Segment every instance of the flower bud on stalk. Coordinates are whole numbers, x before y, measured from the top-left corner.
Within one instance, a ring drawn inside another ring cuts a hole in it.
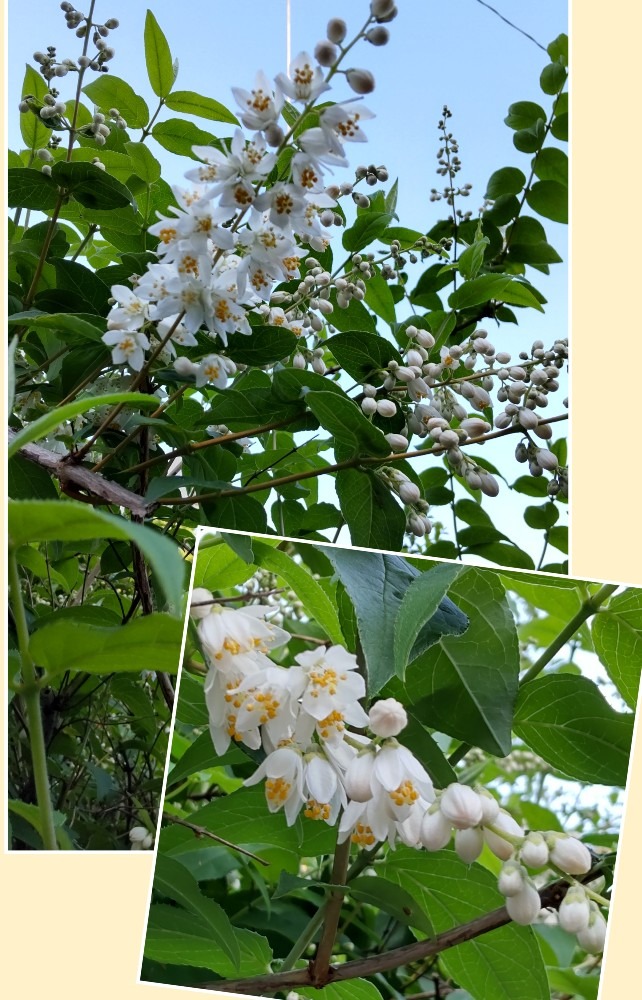
[[[342,18],[332,18],[328,23],[326,31],[327,37],[332,43],[340,44],[345,39],[347,32],[347,24]]]
[[[369,727],[376,737],[390,737],[398,735],[406,726],[408,721],[406,712],[402,704],[394,698],[381,699],[373,705],[369,714]]]
[[[478,825],[482,819],[482,805],[479,795],[469,786],[456,783],[452,783],[443,791],[440,801],[440,809],[444,816],[460,831]]]
[[[552,832],[546,835],[546,840],[550,853],[550,861],[564,872],[571,875],[580,875],[585,874],[591,869],[591,856],[588,848],[576,838],[569,835]]]
[[[509,915],[513,921],[522,925],[528,925],[533,923],[537,917],[541,909],[541,902],[539,894],[531,882],[526,882],[520,892],[515,895],[509,896],[506,900],[506,908]]]
[[[199,587],[195,587],[192,592],[190,604],[190,614],[192,618],[201,619],[206,617],[210,613],[214,599],[212,593],[205,588]]]
[[[559,908],[559,922],[561,927],[568,932],[577,934],[588,929],[590,914],[589,902],[584,887],[575,884],[568,891]]]
[[[445,847],[451,839],[452,831],[452,825],[438,808],[434,810],[426,812],[422,821],[420,832],[420,840],[426,850],[433,851],[438,851]]]
[[[362,95],[371,93],[375,88],[375,79],[373,75],[370,71],[362,69],[351,69],[346,72],[346,77],[348,84],[355,93]]]
[[[498,878],[498,890],[506,897],[511,897],[517,895],[522,892],[526,884],[526,871],[521,865],[514,861],[510,860],[503,865]]]

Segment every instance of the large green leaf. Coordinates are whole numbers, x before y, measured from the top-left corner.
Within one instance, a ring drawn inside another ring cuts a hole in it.
[[[642,666],[642,590],[631,588],[612,598],[609,602],[595,617],[592,624],[592,634],[595,650],[613,682],[628,705],[634,709],[637,702]]]
[[[165,121],[155,124],[152,130],[152,136],[161,146],[171,152],[198,160],[192,149],[194,145],[218,146],[220,149],[220,143],[214,135],[199,128],[191,122],[176,118],[172,118]]]
[[[395,623],[404,597],[413,581],[419,578],[419,572],[402,558],[396,556],[324,547],[323,551],[332,564],[351,601],[356,613],[357,625],[366,663],[369,696],[376,694],[395,673]],[[413,638],[413,642],[423,644],[423,648],[434,642],[445,632],[461,631],[467,620],[448,599],[441,599],[438,607]],[[424,575],[429,576],[440,567],[433,567]],[[440,575],[440,586],[444,581]]]
[[[238,964],[231,961],[226,952],[214,945],[211,926],[205,922],[201,916],[183,911],[167,904],[154,903],[150,908],[144,951],[146,957],[170,965],[182,965],[210,969],[224,978],[230,978],[236,975],[247,976],[256,975],[270,971],[271,951],[266,938],[249,930],[235,927],[233,933],[240,952],[240,959]]]
[[[297,987],[296,993],[310,1000],[319,1000],[320,996],[325,1000],[381,1000],[382,995],[375,985],[363,979],[351,979],[345,982],[330,983],[323,987],[321,995],[318,989],[310,987]]]
[[[148,76],[153,91],[159,98],[167,98],[171,91],[175,77],[174,69],[169,44],[152,11],[147,9],[144,33],[145,57]]]
[[[154,397],[140,393],[119,392],[80,398],[64,406],[53,409],[25,427],[15,435],[8,447],[7,451],[9,459],[27,444],[44,437],[65,421],[69,420],[78,415],[99,406],[118,403],[140,407],[158,407],[158,400]]]
[[[526,198],[529,207],[543,216],[557,222],[568,223],[568,190],[566,186],[555,180],[539,180],[527,191]]]
[[[312,575],[281,551],[256,539],[252,542],[257,564],[266,569],[281,576],[297,595],[306,611],[323,629],[328,637],[334,644],[343,644],[343,635],[336,608],[326,593]]]
[[[595,684],[583,676],[564,674],[550,674],[522,686],[516,708],[514,725],[515,733],[532,749],[551,765],[570,777],[593,784],[625,786],[630,754],[634,715],[630,713],[619,713],[610,707]]]
[[[522,306],[528,306],[543,312],[542,307],[537,297],[528,285],[513,279],[510,275],[489,275],[482,275],[463,284],[449,296],[448,303],[452,309],[462,309],[494,300]]]
[[[7,170],[7,202],[10,207],[20,207],[44,211],[53,210],[58,201],[59,195],[57,186],[53,180],[37,169],[12,167]]]
[[[331,433],[334,439],[337,458],[341,461],[361,455],[372,455],[383,457],[390,455],[391,449],[382,432],[371,423],[358,407],[346,396],[341,396],[334,392],[324,391],[309,391],[305,397],[305,403],[323,427]]]
[[[462,611],[470,617],[470,625],[464,635],[457,637],[445,635],[415,662],[407,673],[405,687],[416,715],[430,727],[481,747],[491,753],[503,756],[510,751],[513,709],[516,701],[520,663],[516,628],[501,582],[496,574],[471,568],[450,588],[450,594]]]
[[[42,147],[46,147],[51,136],[50,130],[39,117],[31,111],[20,115],[20,128],[22,137],[27,149],[33,151]],[[48,91],[47,84],[34,67],[26,64],[21,96],[33,95],[39,103]]]
[[[367,903],[395,917],[399,923],[416,928],[424,934],[430,937],[434,936],[434,930],[430,920],[427,915],[418,904],[416,898],[398,884],[381,877],[373,878],[369,876],[361,876],[350,882],[350,895],[358,901]]]
[[[431,920],[436,932],[440,933],[478,918],[502,905],[505,899],[498,892],[496,878],[492,873],[476,864],[469,866],[462,862],[453,851],[421,852],[403,847],[390,854],[380,869],[384,877],[400,885],[408,891]],[[512,923],[440,953],[440,961],[449,976],[479,1000],[549,1000],[550,995],[544,966],[537,941],[531,928]]]
[[[170,612],[180,617],[185,567],[178,548],[170,539],[154,529],[96,509],[86,504],[70,501],[28,500],[20,501],[10,500],[8,504],[9,516],[9,543],[17,547],[31,541],[70,541],[111,538],[134,542],[149,562],[159,586],[164,592]]]
[[[149,122],[149,110],[143,98],[139,96],[127,82],[109,73],[102,74],[81,89],[102,112],[109,113],[110,108],[117,108],[120,114],[126,121],[129,128],[142,128]]]
[[[297,341],[295,334],[288,330],[278,327],[262,326],[253,328],[250,336],[242,334],[234,334],[229,337],[226,354],[234,361],[245,365],[260,366],[273,363],[289,356],[295,348]]]
[[[108,210],[120,208],[133,203],[133,196],[126,186],[108,173],[91,163],[81,162],[61,162],[54,164],[51,174],[52,179],[74,197],[74,199],[85,207],[98,210]]]
[[[56,621],[37,630],[30,639],[30,651],[36,663],[52,674],[75,670],[98,674],[128,671],[160,671],[171,673],[178,673],[182,629],[181,623],[169,615],[152,614],[134,620],[126,625],[113,628],[102,628],[66,620]]]
[[[393,212],[381,212],[372,210],[359,215],[353,225],[344,231],[342,243],[345,249],[350,252],[354,253],[368,246],[383,234],[395,216]]]
[[[368,382],[375,385],[380,385],[385,377],[381,370],[386,370],[389,362],[393,360],[403,366],[403,360],[397,348],[384,338],[363,332],[348,332],[333,336],[326,343],[327,348],[342,367],[352,378],[361,383]]]
[[[213,99],[191,91],[174,91],[166,102],[168,108],[174,111],[190,114],[210,120],[239,125],[238,118],[221,103]]]
[[[39,329],[52,330],[57,333],[70,334],[95,342],[99,342],[106,326],[105,320],[100,317],[89,314],[85,315],[74,313],[45,313],[38,310],[30,310],[12,314],[7,321],[9,326],[22,326],[32,329]]]
[[[240,749],[233,747],[223,755],[219,757],[214,748],[209,730],[200,735],[188,747],[177,762],[171,768],[168,775],[168,785],[174,785],[184,778],[212,768],[226,766],[230,764],[247,762],[247,757]],[[181,700],[184,692],[181,686]],[[202,688],[199,696],[203,697]]]
[[[202,541],[199,546],[198,555],[194,578],[194,587],[206,587],[211,590],[224,590],[243,583],[253,575],[256,569],[254,565],[249,564],[241,557],[225,544],[218,544],[207,548]]]
[[[234,967],[238,971],[241,958],[239,943],[236,936],[236,930],[231,924],[223,908],[213,900],[203,896],[193,875],[177,861],[160,853],[157,858],[154,873],[154,890],[179,904],[202,920],[210,934],[212,945],[225,953]]]
[[[366,305],[389,325],[394,324],[396,317],[395,308],[395,304],[389,284],[385,280],[380,274],[375,273],[368,280],[366,288],[365,299]]]
[[[376,549],[399,550],[403,547],[403,539],[406,527],[406,516],[402,508],[378,476],[370,470],[354,469],[345,469],[338,472],[336,478],[336,489],[342,513],[349,528],[351,540],[353,545]]]
[[[411,660],[411,650],[416,658],[424,649],[413,649],[424,625],[431,620],[437,611],[446,593],[465,567],[445,564],[436,565],[428,572],[424,572],[411,582],[404,595],[398,610],[394,625],[394,649],[395,671],[399,677],[404,678],[407,666]]]

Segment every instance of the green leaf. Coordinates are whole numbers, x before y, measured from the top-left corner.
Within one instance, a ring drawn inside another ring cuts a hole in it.
[[[368,382],[375,385],[380,385],[385,377],[379,370],[386,370],[389,362],[393,360],[403,366],[403,360],[397,348],[384,338],[362,332],[345,332],[327,339],[325,346],[341,366],[352,378],[361,383]]]
[[[529,306],[543,312],[542,306],[527,284],[515,280],[509,275],[495,275],[489,274],[480,276],[465,283],[449,296],[448,303],[452,309],[466,309],[492,300],[496,300],[518,305]]]
[[[415,712],[427,725],[449,735],[475,744],[493,754],[504,756],[510,751],[512,717],[517,695],[520,664],[516,627],[498,574],[471,568],[450,587],[450,596],[470,619],[470,625],[464,634],[459,636],[444,635],[413,664],[406,676],[405,688]]]
[[[351,979],[345,982],[330,983],[323,987],[323,1000],[381,1000],[382,994],[372,983],[362,979]],[[318,989],[310,987],[297,987],[297,993],[312,1000],[320,1000]]]
[[[45,436],[61,423],[96,407],[108,404],[119,403],[140,407],[157,407],[158,403],[157,399],[141,393],[135,393],[119,392],[81,398],[63,406],[53,409],[19,431],[8,446],[7,453],[9,458],[16,454],[23,446]]]
[[[383,234],[394,217],[394,212],[367,211],[358,216],[354,224],[344,232],[342,242],[345,249],[351,253],[355,253],[371,244]]]
[[[103,74],[81,89],[102,112],[108,113],[111,108],[117,108],[122,116],[126,121],[129,128],[142,128],[149,122],[149,111],[146,103],[143,98],[136,94],[132,87],[125,81],[109,73]]]
[[[376,320],[363,303],[354,298],[349,301],[347,308],[342,308],[337,305],[336,292],[332,290],[330,296],[330,300],[335,309],[332,315],[332,324],[338,331],[345,332],[363,331],[370,333],[376,333]]]
[[[542,180],[535,182],[526,195],[527,202],[532,209],[545,217],[557,222],[568,223],[568,190],[564,185],[554,180]]]
[[[338,549],[324,548],[324,553],[332,564],[354,607],[368,675],[368,691],[370,696],[378,692],[395,673],[395,622],[408,587],[421,576],[414,566],[397,556]],[[467,620],[447,598],[442,598],[428,621],[423,623],[412,644],[423,650],[445,633],[458,634],[466,627]],[[433,567],[426,571],[427,576],[436,571]]]
[[[566,674],[550,674],[522,686],[516,708],[514,725],[515,733],[533,750],[550,764],[571,778],[592,783],[625,786],[629,760],[634,716],[630,713],[618,713],[609,706],[594,683],[585,677]]]
[[[493,173],[488,181],[485,198],[493,200],[502,195],[515,195],[522,190],[526,182],[526,177],[522,171],[517,168],[511,167],[506,167],[498,170]]]
[[[341,461],[364,455],[372,455],[383,457],[390,455],[390,446],[381,431],[371,423],[356,404],[346,396],[341,396],[333,392],[325,391],[310,391],[305,396],[305,403],[323,427],[331,433],[334,439],[337,458]]]
[[[150,185],[159,180],[161,173],[161,166],[159,162],[152,154],[146,145],[141,142],[128,142],[125,144],[131,163],[133,173],[148,185]]]
[[[211,590],[222,590],[242,584],[254,574],[256,567],[247,563],[244,559],[225,544],[218,544],[207,549],[201,542],[199,546],[197,563],[194,575],[194,587],[205,587]]]
[[[192,151],[193,145],[203,145],[221,148],[219,140],[212,134],[200,129],[191,122],[180,119],[172,118],[153,126],[152,133],[153,138],[164,148],[173,153],[185,156],[195,160],[199,159]]]
[[[163,590],[171,613],[180,617],[183,591],[184,564],[177,546],[168,538],[156,530],[93,508],[86,504],[69,501],[19,501],[9,500],[9,543],[16,547],[31,541],[72,541],[109,538],[130,541],[136,544],[150,564],[159,585]]]
[[[28,168],[8,168],[7,173],[7,194],[9,207],[20,207],[45,211],[54,209],[58,201],[59,195],[58,188],[54,181],[39,170]]]
[[[486,236],[464,249],[459,259],[458,264],[460,274],[467,280],[475,278],[483,263],[486,249],[490,241]]]
[[[165,103],[170,110],[194,115],[205,119],[239,125],[237,117],[224,105],[213,99],[191,91],[175,91]]]
[[[365,300],[366,304],[370,309],[384,320],[387,324],[392,325],[396,320],[395,305],[389,285],[380,274],[375,273],[368,280],[366,287]]]
[[[402,599],[394,624],[394,654],[395,672],[402,680],[405,676],[406,668],[411,661],[411,651],[419,655],[413,648],[422,628],[436,613],[444,596],[465,567],[440,564],[423,573],[411,582]]]
[[[567,75],[565,67],[560,62],[552,62],[544,67],[540,76],[540,86],[543,92],[549,95],[554,95],[561,91],[566,81]]]
[[[509,108],[508,115],[504,120],[506,125],[515,130],[522,130],[530,128],[539,120],[546,121],[546,112],[541,106],[533,102],[523,101],[511,104]]]
[[[552,61],[560,61],[564,66],[568,65],[568,36],[564,33],[560,33],[547,47],[547,51]]]
[[[35,498],[40,499],[57,499],[58,493],[50,476],[45,469],[23,458],[17,454],[8,466],[7,477],[8,496],[17,499]]]
[[[151,10],[147,10],[145,23],[144,36],[145,55],[148,77],[153,91],[159,98],[166,98],[171,92],[175,77],[170,48],[166,38],[155,17]]]
[[[20,130],[26,148],[32,152],[39,148],[47,146],[51,135],[50,131],[41,119],[31,111],[20,114]],[[39,103],[48,91],[48,87],[43,78],[34,67],[26,64],[21,94],[22,96],[33,95]]]
[[[201,919],[209,930],[213,946],[220,949],[226,954],[237,971],[240,964],[240,950],[235,931],[222,907],[213,900],[206,897],[200,892],[196,879],[184,866],[174,859],[158,854],[154,872],[154,890],[172,900]]]
[[[267,516],[263,505],[253,497],[241,494],[237,496],[229,496],[209,501],[202,501],[202,510],[204,517],[203,523],[216,527],[263,533],[267,530]],[[270,488],[268,483],[266,489]]]
[[[306,611],[321,627],[332,642],[336,644],[343,644],[343,635],[337,612],[330,598],[316,580],[305,570],[284,553],[255,538],[253,546],[257,564],[281,577],[297,595]]]
[[[398,922],[404,925],[416,928],[428,937],[434,937],[434,930],[430,920],[417,903],[415,898],[398,884],[380,877],[374,878],[362,875],[349,883],[349,894],[358,901],[367,903],[395,917]]]
[[[538,155],[534,158],[533,165],[533,170],[536,176],[541,180],[553,180],[568,187],[568,156],[564,151],[556,147],[549,147],[541,150]]]
[[[123,207],[132,203],[134,199],[128,188],[105,171],[91,163],[79,162],[65,162],[61,161],[53,165],[51,175],[53,181],[66,190],[84,207],[100,210],[109,210]]]
[[[581,998],[585,1000],[597,1000],[600,978],[599,974],[580,975],[571,968],[564,969],[549,967],[547,971],[550,988],[554,992]]]
[[[31,636],[30,651],[36,663],[53,675],[68,671],[81,671],[94,674],[103,674],[126,671],[162,671],[170,673],[178,673],[182,627],[180,621],[167,615],[157,613],[141,617],[125,625],[114,628],[104,628],[63,620],[42,627]]]
[[[529,506],[524,509],[524,520],[528,526],[536,530],[546,530],[554,525],[557,521],[559,517],[559,509],[554,502],[549,501],[541,506]]]
[[[293,351],[297,342],[297,336],[290,331],[279,327],[259,326],[252,329],[251,336],[240,334],[233,334],[228,337],[228,345],[226,353],[232,360],[239,363],[256,367],[273,363],[289,356]]]
[[[243,751],[235,747],[221,756],[216,755],[209,729],[194,740],[182,755],[177,763],[172,766],[168,774],[168,785],[175,785],[185,778],[213,768],[235,763],[245,763],[247,758]],[[183,693],[182,686],[179,693],[182,699]],[[199,695],[203,698],[202,687]]]
[[[607,605],[593,619],[591,633],[596,652],[622,697],[631,708],[635,708],[637,702],[642,664],[642,590],[631,588],[622,593],[612,597]]]
[[[7,804],[9,812],[19,816],[31,825],[36,830],[42,841],[43,837],[43,828],[41,812],[37,805],[16,800],[8,799]],[[53,821],[59,846],[63,849],[67,849],[72,846],[69,840],[68,836],[62,828],[68,820],[62,812],[55,810],[53,812]]]
[[[524,569],[534,569],[535,565],[530,555],[515,545],[501,541],[495,541],[487,543],[474,545],[467,550],[469,553],[488,560],[502,566],[512,567]]]
[[[7,364],[8,368],[7,383],[7,408],[8,412],[12,412],[15,395],[15,355],[18,342],[18,336],[14,336],[10,341],[7,350]]]
[[[569,129],[569,117],[568,113],[560,113],[554,118],[551,128],[551,134],[560,141],[568,141]]]
[[[26,311],[12,314],[8,319],[8,326],[24,326],[30,329],[39,329],[52,330],[57,333],[69,333],[99,343],[105,330],[106,324],[102,318],[89,314],[85,316],[75,313],[46,313],[35,310]]]
[[[150,908],[144,952],[148,958],[170,965],[184,965],[211,970],[226,979],[235,975],[250,976],[270,971],[271,950],[265,937],[243,928],[234,927],[233,935],[240,952],[240,961],[234,964],[229,958],[226,950],[214,948],[211,927],[204,922],[202,917],[165,904],[153,903]]]
[[[352,544],[369,548],[379,548],[397,551],[403,547],[403,539],[406,527],[406,517],[403,509],[377,475],[370,470],[352,469],[338,470],[336,477],[336,489],[342,513],[349,528]]]
[[[402,886],[416,901],[432,922],[437,934],[479,918],[502,905],[504,901],[497,889],[496,876],[476,863],[468,867],[453,851],[427,852],[402,847],[389,854],[380,869],[384,877]],[[485,1000],[549,1000],[550,994],[540,950],[532,929],[512,923],[440,953],[440,961],[449,977],[476,997]]]

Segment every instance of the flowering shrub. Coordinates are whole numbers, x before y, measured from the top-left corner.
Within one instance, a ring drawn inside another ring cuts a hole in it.
[[[232,110],[209,95],[178,89],[178,64],[152,10],[147,16],[143,43],[154,108],[115,72],[118,18],[99,20],[97,2],[84,14],[69,3],[60,4],[80,50],[62,58],[54,45],[36,53],[27,71],[20,103],[23,150],[10,154],[9,201],[12,208],[9,299],[15,381],[12,496],[21,504],[65,494],[143,519],[163,530],[204,524],[318,538],[347,526],[353,544],[397,550],[412,547],[442,557],[479,556],[498,563],[533,568],[521,534],[544,532],[543,567],[565,573],[566,528],[557,521],[568,490],[564,441],[552,439],[566,411],[555,395],[563,384],[567,347],[563,334],[549,343],[517,336],[510,352],[495,348],[491,326],[515,323],[525,309],[543,310],[544,296],[529,279],[560,261],[539,218],[566,221],[566,38],[552,41],[540,81],[546,107],[525,100],[511,104],[506,121],[527,167],[503,166],[490,177],[478,218],[459,207],[471,189],[457,178],[462,166],[447,107],[440,118],[438,172],[446,187],[430,196],[449,213],[424,234],[396,214],[397,189],[384,165],[349,162],[362,147],[376,106],[375,75],[356,60],[377,62],[378,49],[394,39],[396,4],[362,0],[361,28],[332,17],[325,37],[293,59],[287,73],[240,72]],[[496,526],[480,501],[510,490],[539,502],[524,508],[524,525],[515,539]],[[492,463],[492,440],[509,436],[526,476]],[[191,162],[163,178],[157,145]],[[215,132],[204,131],[183,115],[204,119]],[[331,499],[319,502],[318,479]]]
[[[378,985],[397,991],[461,988],[476,1000],[548,998],[580,973],[594,992],[605,936],[621,797],[616,790],[625,784],[641,660],[625,654],[618,640],[637,618],[641,592],[605,585],[481,569],[305,544],[274,547],[264,539],[230,535],[202,538],[198,551],[188,639],[180,686],[142,979],[261,995],[326,987],[331,996],[378,996]]]

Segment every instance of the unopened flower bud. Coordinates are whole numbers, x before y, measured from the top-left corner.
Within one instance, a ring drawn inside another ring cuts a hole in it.
[[[516,849],[511,842],[503,837],[487,828],[485,828],[484,835],[489,848],[501,860],[507,861],[512,857]],[[504,810],[500,810],[499,814],[492,824],[495,828],[506,833],[512,838],[519,837],[523,837],[523,830],[510,814]]]
[[[367,752],[353,758],[346,771],[344,781],[345,789],[349,799],[358,802],[365,802],[372,798],[372,776],[375,757],[375,753]]]
[[[402,482],[398,484],[397,491],[403,503],[410,505],[418,501],[421,497],[421,493],[419,488],[415,483],[409,482]]]
[[[323,40],[318,42],[314,50],[314,55],[317,61],[321,66],[328,67],[332,66],[338,58],[338,50],[334,44],[329,40]]]
[[[580,946],[586,951],[592,954],[596,954],[602,952],[604,948],[606,936],[606,922],[602,914],[597,905],[593,900],[589,902],[590,912],[588,927],[577,934],[577,939]]]
[[[522,891],[526,883],[527,874],[524,868],[514,860],[510,860],[505,862],[500,871],[498,878],[498,890],[506,897],[515,896]]]
[[[549,850],[544,837],[540,832],[531,832],[527,836],[525,841],[520,851],[520,858],[523,863],[529,867],[534,868],[542,868],[548,863],[549,857]]]
[[[331,42],[338,44],[342,42],[346,36],[347,32],[347,24],[342,18],[332,18],[328,23],[326,31],[327,37]]]
[[[306,368],[306,362],[305,358],[301,353],[297,352],[293,358],[293,367],[296,369],[301,370]]]
[[[479,795],[469,786],[454,782],[443,791],[440,801],[440,809],[444,815],[457,829],[461,830],[478,825],[482,819],[482,805]]]
[[[326,365],[321,357],[314,357],[312,361],[312,367],[315,372],[320,375],[324,375],[326,372]]]
[[[179,356],[174,359],[173,366],[175,370],[178,374],[186,376],[190,375],[194,375],[200,370],[199,366],[184,356]]]
[[[472,864],[480,855],[484,845],[483,834],[481,830],[474,828],[469,828],[465,829],[457,829],[455,833],[455,849],[461,860],[468,864]]]
[[[388,43],[390,36],[388,29],[381,26],[377,26],[367,31],[365,37],[371,44],[377,46],[382,46]]]
[[[591,867],[591,856],[587,847],[576,838],[569,835],[552,832],[546,835],[546,838],[550,853],[550,861],[564,872],[571,875],[579,875],[587,873]]]
[[[389,399],[381,399],[376,404],[377,412],[383,417],[391,418],[397,413],[397,408],[395,402]]]
[[[377,412],[377,404],[376,400],[369,396],[365,396],[361,403],[361,408],[363,413],[369,416]]]
[[[584,888],[578,885],[574,885],[568,891],[559,908],[559,922],[561,927],[568,932],[576,934],[586,930],[589,924],[590,911],[588,899]]]
[[[205,588],[197,587],[192,590],[190,605],[190,614],[192,618],[199,619],[205,618],[210,613],[212,605],[214,601],[213,594]]]
[[[370,94],[375,88],[375,80],[374,76],[370,71],[363,69],[351,69],[346,72],[346,77],[348,84],[353,91],[360,95]]]
[[[427,811],[423,818],[420,831],[420,841],[427,850],[432,851],[438,851],[445,847],[451,839],[452,831],[452,825],[438,808],[435,812]]]
[[[404,452],[408,449],[409,443],[408,438],[401,434],[390,433],[385,435],[385,437],[393,452]]]
[[[378,700],[371,708],[369,714],[369,727],[375,736],[384,737],[397,736],[406,726],[408,721],[406,712],[402,704],[394,698]]]
[[[395,8],[395,4],[394,0],[371,0],[370,7],[371,13],[376,19],[389,17]]]
[[[549,471],[555,471],[559,464],[558,460],[554,453],[547,449],[543,448],[538,448],[535,458],[538,465],[542,468]]]
[[[153,836],[145,827],[139,826],[130,828],[129,837],[132,850],[146,850],[152,847],[153,841]]]
[[[284,139],[285,135],[282,128],[275,122],[270,122],[263,131],[265,139],[268,145],[272,147],[278,147]]]
[[[533,923],[539,914],[541,909],[541,902],[539,894],[531,882],[526,882],[521,891],[515,895],[509,896],[506,900],[506,908],[509,915],[513,921],[522,925],[528,925]]]
[[[482,824],[493,823],[499,815],[500,809],[498,802],[494,797],[487,789],[477,786],[475,790],[479,796],[482,807]]]

